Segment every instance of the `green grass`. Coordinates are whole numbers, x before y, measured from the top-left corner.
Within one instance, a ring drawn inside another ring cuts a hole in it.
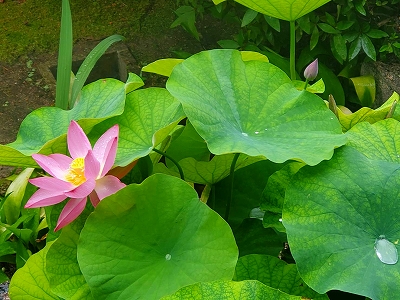
[[[74,40],[85,38],[101,39],[114,34],[120,34],[131,40],[138,34],[155,34],[161,27],[166,31],[174,19],[173,10],[176,2],[172,0],[112,0],[108,1],[100,0],[70,0],[72,15]],[[15,0],[8,0],[0,4],[0,60],[9,62],[20,56],[35,52],[39,53],[58,50],[61,9],[61,0],[27,0],[21,3]],[[140,23],[145,20],[146,25],[141,28]]]

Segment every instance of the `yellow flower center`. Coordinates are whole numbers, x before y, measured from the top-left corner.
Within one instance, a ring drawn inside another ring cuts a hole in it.
[[[68,172],[65,177],[66,180],[76,186],[78,186],[85,182],[86,180],[84,173],[85,168],[84,163],[84,158],[75,158],[70,165]]]

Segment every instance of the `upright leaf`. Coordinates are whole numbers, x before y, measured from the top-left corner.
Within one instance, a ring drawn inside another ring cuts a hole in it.
[[[72,68],[72,49],[73,45],[72,22],[71,13],[70,9],[69,0],[62,0],[62,10],[61,23],[60,36],[59,49],[57,69],[57,74],[56,95],[55,106],[67,110],[70,96],[71,66]]]
[[[70,107],[74,106],[77,100],[79,94],[91,71],[95,65],[98,60],[113,43],[124,40],[124,37],[119,35],[113,35],[103,40],[93,49],[91,51],[85,59],[79,69],[76,75],[73,83],[71,95],[70,100]]]

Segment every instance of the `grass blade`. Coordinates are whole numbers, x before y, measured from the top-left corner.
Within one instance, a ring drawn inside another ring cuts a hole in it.
[[[70,6],[68,0],[63,0],[62,3],[61,29],[60,32],[59,53],[58,58],[57,77],[56,90],[56,95],[55,106],[64,109],[68,109],[69,95],[70,87],[70,83],[72,60],[72,48],[73,44],[72,33],[72,22]]]
[[[70,107],[74,106],[80,92],[91,71],[95,65],[98,60],[113,43],[126,39],[120,35],[112,35],[99,43],[89,54],[85,59],[79,69],[75,77],[74,83],[73,83],[71,96],[70,103]]]

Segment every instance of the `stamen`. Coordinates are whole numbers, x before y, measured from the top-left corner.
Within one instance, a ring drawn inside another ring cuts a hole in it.
[[[75,158],[70,165],[68,172],[65,177],[66,180],[76,186],[78,186],[85,182],[86,180],[84,173],[85,168],[84,167],[84,158]]]

